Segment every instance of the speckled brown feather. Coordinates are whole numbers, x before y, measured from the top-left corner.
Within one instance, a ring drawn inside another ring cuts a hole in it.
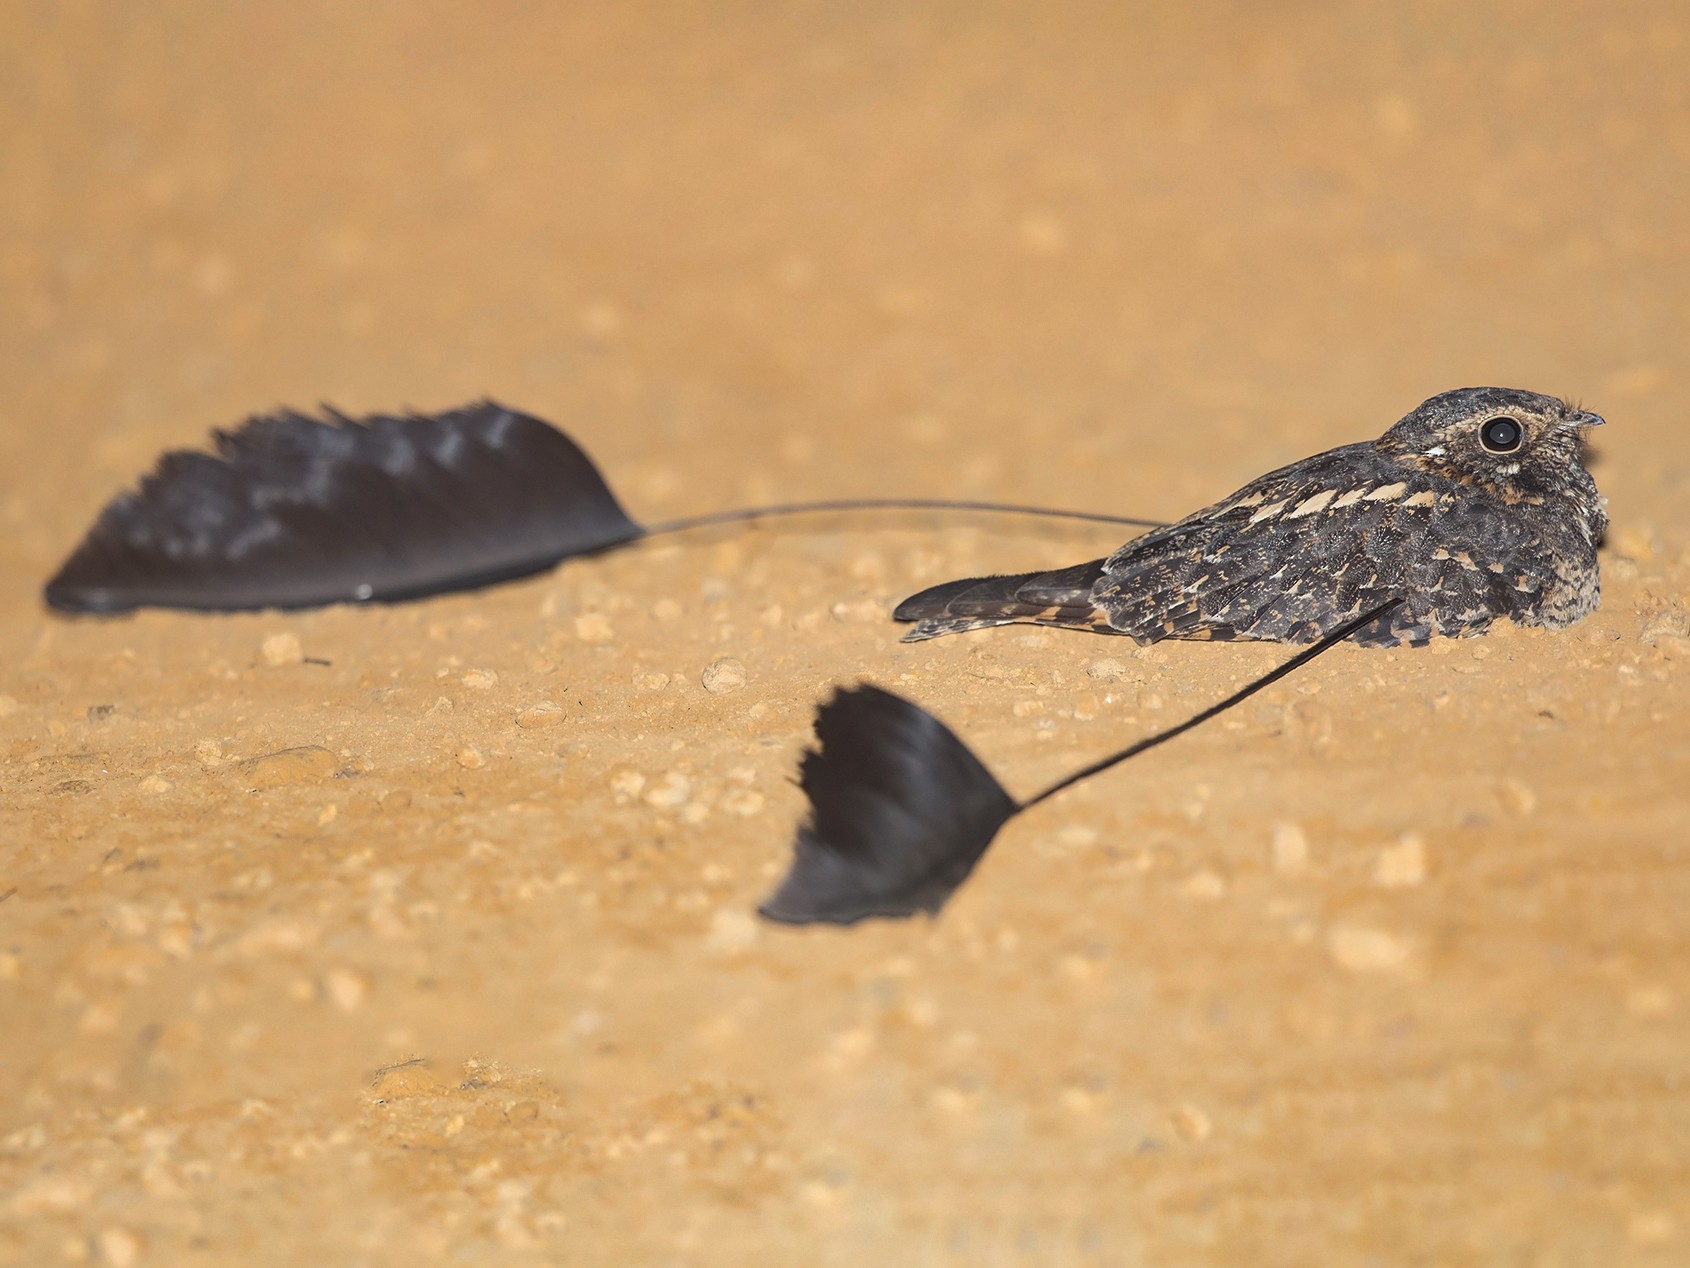
[[[905,636],[909,642],[967,629],[1022,622],[1125,635],[1145,644],[1165,638],[1249,639],[1306,644],[1394,596],[1406,599],[1400,608],[1352,636],[1361,644],[1386,646],[1482,633],[1497,617],[1552,627],[1568,625],[1592,611],[1599,599],[1596,546],[1607,523],[1602,499],[1581,461],[1581,433],[1603,420],[1554,398],[1511,389],[1473,387],[1433,397],[1375,441],[1342,446],[1266,474],[1216,504],[1129,542],[1108,558],[1058,571],[950,582],[905,599],[894,616],[920,622]],[[1479,439],[1482,426],[1500,417],[1516,421],[1524,436],[1517,451],[1489,452]]]

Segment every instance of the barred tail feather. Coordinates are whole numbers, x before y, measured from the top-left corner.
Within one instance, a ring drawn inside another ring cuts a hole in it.
[[[902,641],[913,642],[962,631],[1021,622],[1052,626],[1081,628],[1106,633],[1120,633],[1109,624],[1108,615],[1092,602],[1091,589],[1103,574],[1103,559],[1057,571],[954,580],[925,590],[906,599],[894,610],[894,619],[917,623]]]

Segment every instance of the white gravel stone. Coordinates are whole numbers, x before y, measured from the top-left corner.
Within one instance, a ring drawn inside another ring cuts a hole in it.
[[[268,667],[282,667],[301,664],[303,660],[303,650],[297,634],[287,631],[268,636],[261,643],[260,654],[262,660]]]
[[[1309,845],[1305,832],[1295,823],[1284,822],[1275,825],[1272,832],[1271,850],[1273,866],[1281,875],[1296,875],[1306,870],[1309,860]]]
[[[326,995],[340,1011],[350,1014],[360,1010],[369,994],[369,979],[359,972],[345,968],[335,968],[326,973],[323,984]]]
[[[1683,612],[1668,609],[1656,613],[1645,620],[1640,629],[1640,642],[1654,647],[1664,640],[1690,640],[1690,621]]]
[[[1401,971],[1409,960],[1410,948],[1405,941],[1383,930],[1365,927],[1341,925],[1330,930],[1327,939],[1328,952],[1341,968],[1354,973],[1388,973]]]
[[[743,688],[747,681],[747,672],[742,662],[732,657],[722,657],[711,662],[702,670],[701,681],[705,689],[712,694],[722,694],[734,692]]]
[[[541,701],[521,711],[516,717],[518,727],[525,729],[540,729],[555,725],[563,720],[564,712],[560,705],[550,701]]]
[[[1537,796],[1531,787],[1516,779],[1508,779],[1503,781],[1498,791],[1498,795],[1504,807],[1514,814],[1523,817],[1531,814],[1537,806]]]
[[[1397,844],[1381,851],[1376,861],[1373,878],[1376,885],[1388,888],[1404,888],[1418,886],[1424,881],[1427,869],[1425,840],[1418,835],[1410,833],[1402,836]]]
[[[692,781],[685,773],[678,771],[670,771],[664,777],[662,782],[645,793],[644,798],[647,804],[659,809],[675,809],[688,802],[692,795]]]
[[[576,616],[574,624],[576,636],[581,642],[593,645],[601,645],[611,642],[614,638],[614,632],[608,618],[603,613],[591,612]]]
[[[729,792],[723,796],[721,803],[724,810],[741,817],[752,817],[762,812],[765,806],[765,797],[755,790],[742,790]]]

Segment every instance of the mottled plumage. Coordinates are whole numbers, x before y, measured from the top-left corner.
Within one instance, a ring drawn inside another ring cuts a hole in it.
[[[1211,506],[1132,540],[1107,558],[1052,572],[958,580],[925,590],[897,606],[896,619],[919,622],[905,637],[908,642],[968,629],[1022,622],[1124,635],[1143,643],[1172,638],[1311,642],[1381,602],[1401,596],[1404,605],[1352,636],[1362,644],[1384,646],[1479,634],[1500,616],[1525,625],[1566,626],[1589,614],[1598,602],[1597,544],[1607,526],[1603,499],[1581,461],[1583,432],[1603,420],[1553,397],[1512,389],[1471,387],[1435,396],[1411,412],[1377,440],[1338,447],[1269,473]]]

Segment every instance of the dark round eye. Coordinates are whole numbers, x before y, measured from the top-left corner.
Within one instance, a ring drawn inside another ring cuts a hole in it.
[[[1490,420],[1483,424],[1480,430],[1480,438],[1485,449],[1494,453],[1509,453],[1519,448],[1523,434],[1520,426],[1513,418],[1499,417]]]

